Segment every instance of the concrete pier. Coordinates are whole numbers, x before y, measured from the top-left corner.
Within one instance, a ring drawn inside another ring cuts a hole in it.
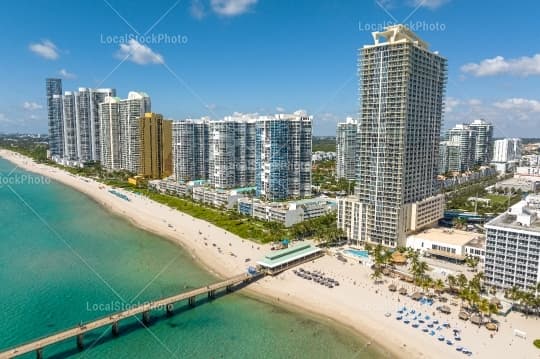
[[[210,299],[215,298],[217,290],[225,290],[229,292],[233,291],[235,285],[244,284],[248,283],[254,279],[263,275],[260,272],[253,275],[245,273],[210,285],[145,304],[137,306],[85,324],[76,326],[72,328],[56,334],[46,337],[0,352],[0,359],[11,359],[28,353],[35,352],[38,359],[43,359],[43,348],[71,338],[76,337],[77,346],[80,350],[84,350],[84,334],[103,327],[110,326],[113,336],[119,335],[119,324],[121,320],[140,315],[142,315],[143,323],[146,325],[150,324],[150,314],[152,310],[158,310],[165,307],[168,315],[173,313],[173,304],[186,300],[191,307],[195,306],[197,296],[207,294]]]

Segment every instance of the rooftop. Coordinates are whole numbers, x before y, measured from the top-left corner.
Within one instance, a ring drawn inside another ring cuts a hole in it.
[[[271,253],[267,254],[263,259],[257,262],[260,265],[266,268],[274,268],[292,261],[306,257],[321,251],[322,250],[310,244],[305,244],[281,250]]]
[[[495,226],[515,229],[536,232],[540,232],[540,196],[534,195],[529,195],[526,199],[521,201],[514,205],[506,212],[498,216],[487,224],[489,226]]]
[[[414,235],[414,237],[419,238],[430,241],[445,244],[457,246],[463,246],[474,240],[478,238],[478,234],[470,232],[443,228],[432,228],[419,233]]]

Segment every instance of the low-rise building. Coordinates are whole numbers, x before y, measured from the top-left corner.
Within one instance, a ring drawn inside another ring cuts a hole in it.
[[[528,178],[521,178],[515,177],[496,183],[495,188],[497,189],[517,191],[520,190],[523,192],[535,192],[540,190],[540,179]]]
[[[419,251],[424,255],[457,262],[463,262],[470,253],[469,252],[473,253],[482,260],[480,251],[473,251],[472,248],[481,248],[483,241],[481,237],[476,233],[443,228],[432,228],[422,232],[412,235],[407,238],[407,246]]]
[[[205,204],[220,208],[232,209],[237,207],[238,201],[241,198],[246,197],[248,192],[256,190],[254,187],[229,190],[212,188],[204,186],[193,188],[192,193],[192,197],[194,201],[201,202]]]
[[[238,209],[239,213],[257,218],[264,221],[275,221],[281,223],[286,227],[290,227],[298,223],[308,220],[320,217],[336,209],[336,203],[333,199],[324,197],[286,202],[267,202],[252,198],[240,198],[238,201]]]
[[[152,180],[148,182],[148,187],[153,190],[163,193],[183,197],[191,197],[193,188],[203,185],[206,181],[199,181],[179,182],[173,179],[167,179],[163,180]]]
[[[481,237],[479,236],[474,239],[465,245],[464,250],[465,248],[465,255],[469,257],[471,257],[478,258],[480,262],[484,262],[485,260],[486,246],[486,242],[485,237]]]

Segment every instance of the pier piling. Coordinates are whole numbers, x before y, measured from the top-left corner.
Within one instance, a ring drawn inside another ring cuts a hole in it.
[[[196,303],[196,299],[195,297],[191,297],[188,299],[188,303],[190,307],[194,307]]]
[[[119,335],[119,324],[117,321],[112,324],[112,334],[114,337],[118,337]]]
[[[36,350],[36,359],[43,359],[43,350],[44,349],[40,348]]]
[[[142,317],[144,326],[145,325],[149,325],[150,323],[150,311],[146,311],[144,313],[143,311],[143,315]]]
[[[166,307],[166,315],[169,317],[173,315],[174,313],[174,308],[173,304],[168,304]]]
[[[79,350],[83,350],[84,349],[84,345],[83,334],[78,334],[77,337],[77,347]]]

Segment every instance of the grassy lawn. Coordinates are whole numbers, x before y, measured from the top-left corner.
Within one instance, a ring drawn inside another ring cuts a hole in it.
[[[492,206],[503,206],[508,204],[508,196],[493,194],[488,194],[484,196],[484,197],[491,200]],[[518,202],[519,200],[519,196],[513,196],[512,198],[511,196],[510,204],[514,204]]]

